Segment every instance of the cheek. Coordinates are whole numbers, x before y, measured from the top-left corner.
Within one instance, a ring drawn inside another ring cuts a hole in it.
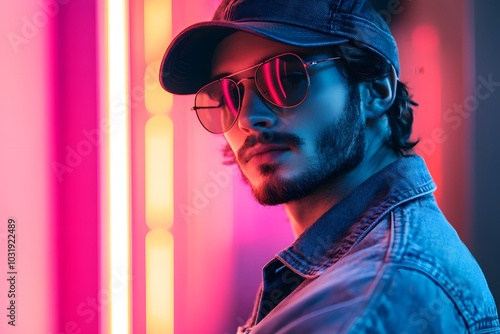
[[[328,89],[317,90],[313,97],[314,97],[315,105],[318,106],[322,106],[323,112],[332,115],[338,115],[343,112],[347,104],[347,96],[348,92],[335,86]]]
[[[339,118],[344,112],[348,103],[349,90],[347,84],[340,79],[338,73],[331,73],[331,71],[324,71],[326,72],[315,76],[311,82],[307,98],[303,106],[307,108],[309,117],[317,120],[320,125],[325,121],[339,120]]]
[[[326,125],[338,122],[344,112],[344,100],[342,96],[335,96],[332,94],[321,92],[321,94],[314,94],[309,101],[305,101],[300,111],[300,116],[295,119],[293,123],[295,132],[308,137],[315,137],[321,129],[322,130]]]

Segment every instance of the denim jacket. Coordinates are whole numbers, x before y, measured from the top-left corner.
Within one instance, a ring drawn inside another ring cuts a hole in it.
[[[410,156],[399,159],[371,177],[328,211],[311,226],[290,246],[279,253],[263,268],[263,280],[252,315],[247,324],[238,328],[238,333],[264,334],[291,333],[303,334],[350,333],[500,333],[500,326],[495,303],[484,276],[476,261],[437,206],[433,193],[436,187],[421,157]]]

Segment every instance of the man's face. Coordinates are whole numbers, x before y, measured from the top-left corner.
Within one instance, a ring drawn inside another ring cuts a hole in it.
[[[360,102],[358,89],[351,89],[337,68],[335,59],[309,68],[310,80],[309,92],[305,101],[297,107],[285,109],[271,105],[260,96],[252,79],[243,81],[241,110],[237,120],[231,129],[224,134],[232,150],[244,178],[249,184],[255,197],[261,204],[272,205],[298,200],[313,193],[321,187],[339,182],[345,174],[358,165],[364,157],[365,141],[364,122],[360,114]],[[249,67],[276,55],[288,52],[296,53],[307,61],[314,59],[323,59],[333,56],[324,52],[316,52],[267,40],[244,33],[236,33],[225,39],[216,50],[213,62],[213,75],[230,74]],[[250,71],[245,76],[253,76],[254,72]]]

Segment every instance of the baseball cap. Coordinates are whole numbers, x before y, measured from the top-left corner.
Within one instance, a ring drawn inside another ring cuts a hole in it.
[[[366,0],[230,0],[223,3],[217,11],[219,17],[211,21],[197,23],[186,28],[174,38],[165,52],[160,69],[160,83],[165,90],[174,94],[194,94],[203,86],[211,81],[212,56],[217,45],[225,38],[238,31],[247,32],[265,38],[295,46],[306,47],[334,46],[349,41],[370,49],[386,58],[393,65],[399,77],[399,65],[397,45],[385,21]]]

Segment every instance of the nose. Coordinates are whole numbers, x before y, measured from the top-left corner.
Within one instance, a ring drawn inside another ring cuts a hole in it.
[[[239,128],[246,132],[259,131],[272,128],[278,123],[278,117],[264,100],[258,91],[253,80],[248,80],[239,84],[243,86],[240,87],[243,97],[241,103],[241,108],[237,123]]]

